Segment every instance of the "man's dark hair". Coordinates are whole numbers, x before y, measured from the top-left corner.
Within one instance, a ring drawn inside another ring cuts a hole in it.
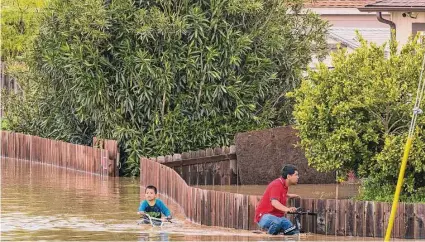
[[[145,194],[147,189],[151,189],[154,190],[154,193],[157,194],[157,188],[156,187],[152,185],[148,185],[145,190]]]
[[[297,169],[294,165],[288,164],[286,165],[284,165],[281,171],[282,178],[287,179],[287,175],[293,175]]]

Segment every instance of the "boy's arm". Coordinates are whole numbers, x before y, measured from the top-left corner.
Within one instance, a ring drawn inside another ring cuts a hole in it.
[[[159,202],[159,205],[162,213],[167,217],[171,218],[171,213],[170,211],[162,201],[158,199],[157,202]]]
[[[144,199],[140,205],[138,210],[138,214],[144,214],[144,210],[145,211],[147,207],[147,203]]]

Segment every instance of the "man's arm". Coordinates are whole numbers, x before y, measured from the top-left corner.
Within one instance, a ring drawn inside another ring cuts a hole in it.
[[[287,197],[290,198],[300,198],[300,196],[296,194],[289,194],[288,192]]]
[[[287,207],[285,206],[276,199],[272,199],[271,202],[272,206],[277,209],[281,211],[286,213],[289,212],[296,212],[296,208],[294,207]]]

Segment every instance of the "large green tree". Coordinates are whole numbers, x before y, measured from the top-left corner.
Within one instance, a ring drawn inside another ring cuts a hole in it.
[[[15,118],[11,126],[17,129],[48,137],[89,144],[92,135],[119,140],[126,166],[133,174],[137,173],[139,155],[153,156],[230,144],[236,132],[281,125],[291,121],[291,104],[283,95],[299,85],[302,71],[310,61],[312,54],[322,54],[326,47],[325,41],[327,24],[312,13],[301,13],[302,1],[262,0],[149,0],[141,1],[121,0],[103,1],[99,0],[67,1],[53,1],[46,10],[30,63],[38,96],[33,103],[38,116],[25,119]]]
[[[345,49],[341,49],[332,55],[334,69],[328,69],[322,63],[317,70],[310,70],[308,77],[302,82],[301,87],[291,94],[297,99],[294,114],[301,139],[301,144],[304,149],[310,165],[321,171],[340,171],[340,174],[347,174],[347,170],[355,170],[360,177],[365,178],[364,188],[361,196],[366,199],[390,201],[394,192],[404,147],[406,141],[422,63],[425,51],[425,47],[417,43],[417,39],[412,40],[398,51],[395,44],[391,45],[391,50],[388,57],[385,51],[385,47],[367,43],[361,38],[361,46],[352,53],[348,53]],[[418,125],[415,132],[415,138],[408,165],[402,195],[402,199],[406,201],[425,201],[425,118],[422,114],[417,121]]]

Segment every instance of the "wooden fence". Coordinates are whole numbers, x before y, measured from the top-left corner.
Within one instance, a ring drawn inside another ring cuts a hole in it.
[[[105,176],[116,176],[116,160],[109,159],[109,151],[105,149],[94,148],[87,146],[68,143],[24,134],[5,131],[1,131],[1,158],[8,158],[31,161],[50,164],[66,168],[98,174]]]
[[[200,150],[165,156],[161,156],[151,159],[174,169],[183,179],[188,185],[235,185],[239,184],[238,179],[236,152],[235,146],[231,146],[229,147],[218,147],[213,149],[209,148],[204,150]]]
[[[159,193],[166,195],[180,205],[189,220],[199,224],[249,230],[257,230],[258,226],[253,221],[256,206],[262,197],[217,191],[205,190],[188,186],[176,171],[153,160],[142,158],[140,162],[140,181],[142,186],[153,185],[158,188]],[[329,235],[371,237],[380,237],[384,236],[390,213],[391,207],[390,203],[327,199],[291,199],[288,205],[299,206],[306,210],[316,212],[318,216],[303,216],[301,222],[305,232]],[[404,238],[425,239],[425,204],[418,204],[400,203],[393,230],[393,238]]]

